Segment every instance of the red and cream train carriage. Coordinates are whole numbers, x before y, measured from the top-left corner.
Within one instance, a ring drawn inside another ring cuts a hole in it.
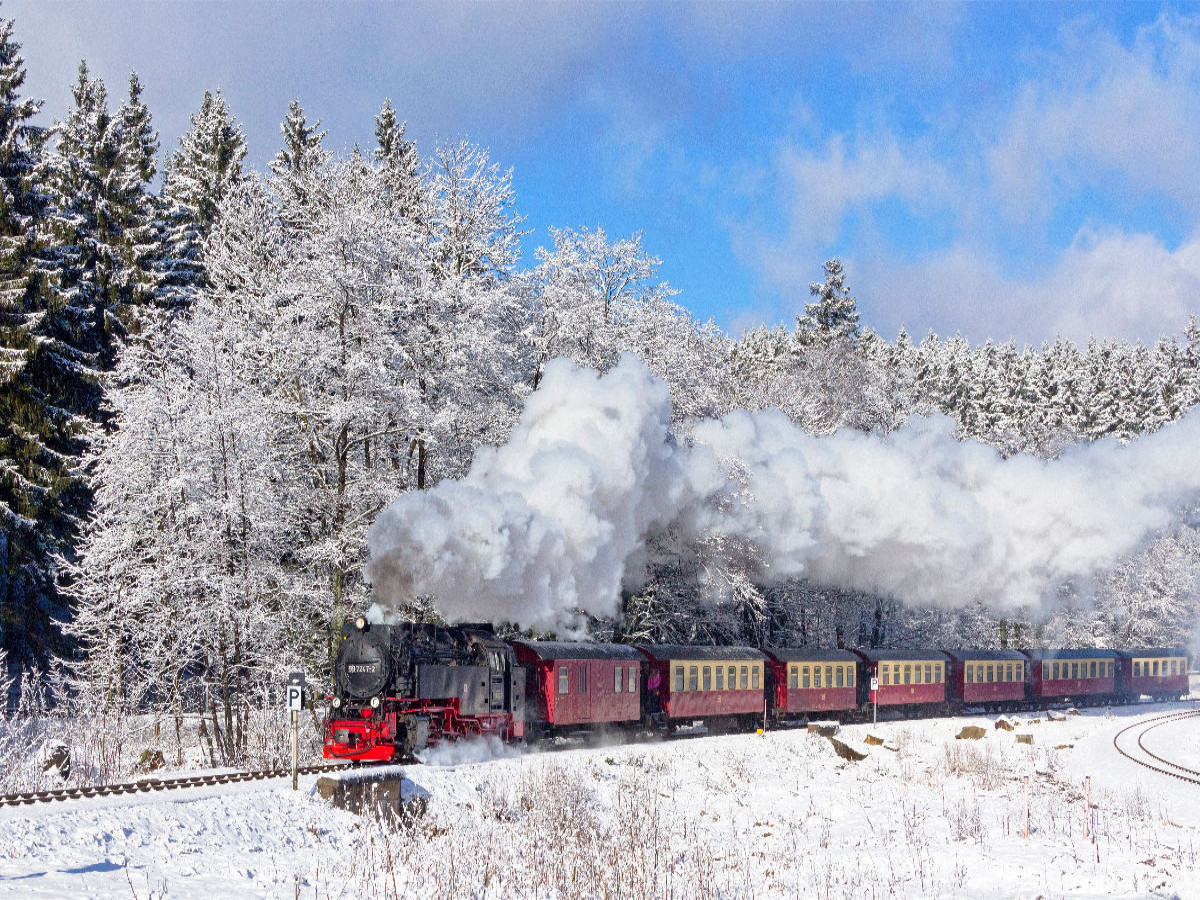
[[[878,706],[928,706],[934,704],[944,704],[947,700],[946,682],[948,659],[945,654],[934,650],[889,650],[870,649],[854,651],[864,663],[860,689],[863,703],[868,702],[869,678],[878,678],[877,700]]]
[[[769,648],[764,651],[768,657],[772,678],[772,687],[775,715],[779,720],[806,716],[810,714],[853,710],[857,704],[856,692],[858,657],[850,651],[839,649],[791,648]]]
[[[1028,659],[1023,653],[1013,650],[945,650],[950,660],[949,696],[952,703],[968,706],[1003,707],[1013,706],[1025,702]]]
[[[661,716],[669,724],[680,724],[682,720],[703,720],[710,723],[726,717],[761,718],[764,714],[767,657],[759,650],[748,647],[713,647],[670,645],[637,645],[647,661],[646,697],[649,715]]]
[[[1143,695],[1156,699],[1180,699],[1189,692],[1188,659],[1187,652],[1179,648],[1149,648],[1117,651],[1117,680],[1118,690],[1125,699],[1135,702]]]
[[[533,735],[588,730],[604,725],[638,722],[641,716],[641,654],[633,647],[615,644],[514,641],[512,646],[518,661],[526,670],[526,699],[528,721]]]
[[[1069,701],[1079,703],[1111,702],[1115,695],[1117,653],[1111,650],[1093,649],[1032,649],[1023,651],[1030,660],[1030,697],[1036,703],[1055,701]]]

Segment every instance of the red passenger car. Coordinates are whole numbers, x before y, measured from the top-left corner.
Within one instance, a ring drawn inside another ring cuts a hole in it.
[[[586,730],[605,724],[635,722],[640,719],[641,654],[631,646],[613,644],[518,641],[511,643],[517,659],[526,671],[527,723],[534,735]]]
[[[1030,686],[1031,699],[1040,704],[1056,700],[1081,704],[1112,702],[1116,697],[1115,691],[1117,654],[1112,650],[1089,649],[1032,649],[1022,651],[1031,661]]]
[[[1136,702],[1142,695],[1156,699],[1181,699],[1190,692],[1188,673],[1188,657],[1185,650],[1178,648],[1147,648],[1115,651],[1117,656],[1117,692],[1131,702]]]
[[[946,671],[948,659],[943,653],[932,650],[884,650],[871,649],[854,651],[862,660],[864,669],[860,683],[861,701],[869,704],[869,679],[875,676],[878,680],[877,702],[880,707],[893,707],[910,705],[923,706],[947,702]]]
[[[957,706],[982,706],[996,709],[1016,706],[1026,701],[1026,682],[1028,659],[1024,654],[1014,650],[946,650],[946,654],[950,659],[949,694],[951,702]]]
[[[761,720],[764,714],[767,657],[760,651],[749,647],[716,647],[665,645],[638,645],[647,662],[646,700],[649,714],[658,721],[669,726],[681,724],[683,720],[702,720],[709,722],[728,717],[742,717],[748,726],[751,720]]]
[[[858,704],[856,692],[858,657],[848,650],[804,648],[768,648],[765,652],[768,658],[772,677],[775,717],[779,719],[806,717],[813,713],[824,713],[854,710]]]

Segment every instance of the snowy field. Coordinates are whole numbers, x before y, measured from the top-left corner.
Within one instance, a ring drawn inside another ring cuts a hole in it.
[[[857,763],[840,759],[830,741],[802,730],[518,754],[506,748],[457,748],[408,769],[414,792],[427,798],[425,814],[402,823],[385,823],[332,809],[315,795],[315,777],[302,779],[300,792],[252,785],[194,789],[170,797],[116,798],[0,811],[0,896],[28,898],[419,897],[792,898],[971,897],[975,898],[1200,897],[1200,788],[1157,775],[1115,756],[1111,737],[1127,723],[1186,704],[1165,704],[1021,724],[1013,733],[993,728],[993,716],[847,726],[837,736],[868,756]],[[1159,747],[1197,752],[1199,724],[1155,731]],[[1083,777],[1092,777],[1092,841],[1084,837]],[[1031,835],[1023,837],[1024,775],[1031,776]],[[955,740],[967,724],[986,727],[980,740]],[[1022,732],[1033,736],[1032,747],[1015,741]],[[866,744],[868,733],[886,741],[883,746]]]

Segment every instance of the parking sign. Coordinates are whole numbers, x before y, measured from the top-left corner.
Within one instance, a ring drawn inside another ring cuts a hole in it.
[[[289,711],[300,712],[303,708],[305,680],[303,673],[291,673],[286,689],[287,708]]]

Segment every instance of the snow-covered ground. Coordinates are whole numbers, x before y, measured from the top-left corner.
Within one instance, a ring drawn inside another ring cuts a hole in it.
[[[314,794],[315,777],[303,778],[296,794],[283,782],[188,790],[176,796],[117,798],[0,811],[0,896],[125,898],[320,897],[847,897],[1043,897],[1200,897],[1200,789],[1140,768],[1114,754],[1112,735],[1134,720],[1181,706],[1176,704],[1084,712],[1082,716],[1019,725],[1014,732],[993,729],[993,716],[844,726],[837,736],[868,755],[857,763],[840,759],[829,740],[798,730],[522,754],[475,747],[434,754],[427,765],[408,768],[416,791],[427,796],[427,812],[411,822],[392,825],[332,809]],[[1160,750],[1194,752],[1200,742],[1200,721],[1154,732]],[[1092,777],[1093,839],[1084,838],[1083,777]],[[1030,776],[1031,835],[1024,838],[1024,775]],[[968,723],[988,729],[981,740],[955,739]],[[1034,736],[1032,746],[1016,742],[1021,732]],[[867,745],[868,733],[886,741],[882,746]]]

